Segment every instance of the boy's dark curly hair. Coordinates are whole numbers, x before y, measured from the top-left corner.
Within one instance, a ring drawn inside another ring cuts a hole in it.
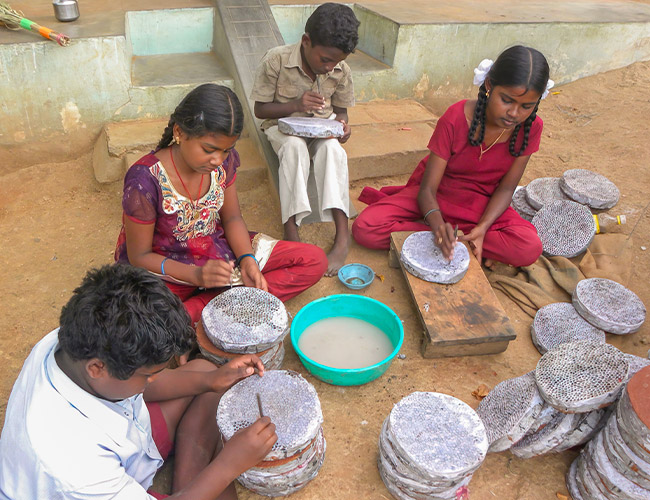
[[[336,47],[346,54],[354,52],[358,42],[358,28],[360,24],[352,9],[346,5],[334,3],[324,3],[315,10],[308,19],[305,26],[305,32],[308,34],[313,46]]]
[[[549,76],[549,68],[547,60],[542,53],[533,48],[522,46],[513,46],[501,53],[488,72],[486,79],[494,86],[524,87],[527,91],[531,89],[541,94],[545,91]],[[477,102],[472,121],[469,128],[468,139],[471,146],[478,146],[484,141],[485,125],[485,114],[488,100],[485,81],[479,89]],[[523,137],[520,148],[516,152],[516,143],[523,124],[519,124],[514,128],[509,145],[509,151],[512,157],[519,157],[526,148],[528,144],[529,133],[533,122],[536,118],[539,102],[539,98],[534,109],[523,125]]]
[[[89,271],[62,311],[60,318],[59,343],[64,352],[76,361],[98,358],[105,363],[110,376],[126,381],[138,368],[165,363],[173,356],[183,354],[191,348],[194,338],[190,319],[179,298],[170,291],[161,280],[144,269],[122,264],[113,264]]]

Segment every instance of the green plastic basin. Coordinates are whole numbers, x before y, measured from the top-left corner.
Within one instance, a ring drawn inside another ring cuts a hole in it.
[[[335,385],[349,386],[365,384],[381,376],[388,368],[402,346],[404,335],[402,323],[398,316],[386,305],[370,297],[348,294],[339,294],[322,298],[309,303],[301,309],[292,321],[290,335],[293,347],[306,369],[316,377],[325,382]],[[390,355],[380,362],[366,367],[354,369],[344,369],[329,367],[313,361],[302,352],[298,345],[298,340],[306,328],[317,321],[333,317],[349,317],[367,321],[382,330],[390,340],[394,348]]]

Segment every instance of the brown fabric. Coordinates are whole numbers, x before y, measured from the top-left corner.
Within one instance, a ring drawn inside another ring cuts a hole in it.
[[[493,288],[499,291],[512,300],[529,316],[534,317],[539,308],[554,302],[570,302],[572,294],[578,282],[583,279],[597,277],[610,279],[624,285],[628,283],[631,272],[631,253],[632,245],[628,235],[614,233],[596,235],[592,243],[583,255],[570,259],[562,257],[540,257],[533,265],[517,268],[497,264],[492,271],[485,272]]]
[[[318,83],[310,78],[303,70],[300,50],[301,42],[295,44],[275,47],[266,53],[257,69],[253,87],[250,98],[254,101],[266,103],[270,102],[281,103],[286,103],[301,97],[307,90],[318,92]],[[345,61],[340,61],[331,72],[319,76],[320,82],[320,91],[326,101],[323,109],[314,112],[313,116],[324,118],[329,118],[333,111],[333,106],[344,108],[352,107],[355,103],[354,92],[351,71]],[[277,124],[277,119],[268,119],[263,122],[261,126],[263,130]],[[290,116],[312,116],[312,114],[297,112]]]

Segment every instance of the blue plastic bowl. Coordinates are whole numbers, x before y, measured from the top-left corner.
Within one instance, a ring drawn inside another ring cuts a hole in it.
[[[386,305],[374,299],[364,296],[348,294],[340,294],[326,297],[313,301],[302,308],[295,317],[291,325],[290,336],[293,347],[299,358],[307,370],[316,377],[325,382],[335,385],[349,386],[365,384],[381,376],[388,368],[402,346],[404,335],[403,326],[399,317]],[[313,361],[302,352],[298,345],[299,338],[307,327],[322,319],[332,317],[349,317],[367,321],[382,330],[389,338],[394,348],[390,355],[380,362],[370,366],[356,369],[344,369],[329,367]]]
[[[375,273],[371,268],[363,264],[357,263],[351,263],[340,268],[338,272],[338,278],[348,288],[356,290],[362,289],[368,286],[374,279]]]

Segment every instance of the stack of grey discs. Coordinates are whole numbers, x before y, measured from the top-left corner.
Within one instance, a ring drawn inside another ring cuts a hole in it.
[[[533,218],[531,222],[536,228],[542,244],[544,254],[548,256],[561,256],[569,258],[577,256],[583,253],[591,243],[596,233],[595,223],[591,212],[588,207],[572,201],[553,201],[543,206]]]
[[[614,402],[618,397],[627,377],[629,365],[626,355],[612,345],[583,340],[563,343],[544,354],[537,364],[535,375],[538,388],[544,400],[560,411],[567,413],[581,413],[602,408]]]
[[[560,178],[552,177],[544,177],[542,178],[537,178],[530,182],[526,187],[525,194],[529,205],[538,211],[544,206],[551,202],[559,200],[562,201],[571,200],[560,188]]]
[[[542,355],[554,347],[563,343],[579,340],[588,340],[599,343],[604,343],[606,339],[605,332],[591,324],[580,316],[571,303],[561,302],[546,305],[538,310],[531,326],[531,333],[532,341]]]
[[[557,453],[586,443],[603,427],[625,383],[628,370],[628,356],[612,346],[598,342],[584,341],[574,341],[560,344],[551,348],[540,360],[535,371],[500,383],[481,401],[477,411],[485,425],[490,444],[489,452],[498,452],[508,449],[519,458],[529,458],[550,453]]]
[[[530,222],[537,212],[537,209],[530,205],[527,199],[526,192],[526,186],[518,186],[513,194],[511,205],[513,208],[521,217]]]
[[[441,249],[434,243],[434,234],[430,231],[420,231],[409,235],[404,242],[401,253],[401,260],[406,270],[415,276],[426,281],[447,284],[451,284],[460,281],[467,271],[469,266],[469,253],[466,246],[460,242],[455,244],[453,258],[449,262],[443,255]]]
[[[615,184],[605,177],[594,172],[584,169],[574,169],[565,171],[560,181],[560,187],[565,194],[571,199],[575,201],[586,205],[594,209],[609,209],[616,205],[620,197],[620,193]]]
[[[254,375],[239,382],[229,389],[220,400],[217,412],[217,423],[226,442],[238,431],[251,425],[260,417],[257,397],[259,393],[263,412],[275,425],[278,439],[263,461],[240,475],[238,479],[243,486],[257,493],[272,497],[289,495],[302,488],[318,474],[324,460],[326,445],[322,429],[323,416],[319,399],[314,387],[298,373],[286,370],[269,370],[261,377]]]
[[[488,442],[484,425],[474,410],[462,401],[444,394],[429,392],[414,392],[396,404],[384,422],[380,435],[378,466],[381,477],[388,490],[396,499],[405,500],[435,499],[453,500],[463,498],[474,471],[482,464],[487,452]]]
[[[204,307],[201,317],[203,327],[208,338],[217,349],[223,352],[221,356],[212,349],[199,343],[202,353],[209,359],[219,365],[223,364],[230,359],[226,354],[259,353],[263,363],[267,369],[280,368],[284,357],[284,349],[283,340],[290,328],[289,314],[281,300],[269,293],[253,287],[236,287],[227,290],[213,299]]]
[[[609,500],[650,500],[650,401],[647,394],[650,389],[650,367],[646,367],[631,378],[616,407],[616,411],[610,415],[606,425],[588,444],[572,464],[566,476],[567,487],[574,500],[604,499]]]
[[[572,301],[575,308],[580,315],[591,324],[609,333],[626,334],[638,331],[645,320],[646,314],[646,307],[636,294],[622,285],[614,281],[602,278],[592,278],[579,281],[573,293]]]
[[[521,376],[503,381],[496,385],[478,405],[477,413],[485,425],[489,445],[488,452],[500,452],[508,449],[530,431],[540,414],[544,403],[538,391],[533,373],[530,372]]]
[[[344,132],[342,122],[335,120],[311,117],[287,117],[278,119],[278,127],[279,131],[285,134],[308,138],[319,138],[342,137]]]

